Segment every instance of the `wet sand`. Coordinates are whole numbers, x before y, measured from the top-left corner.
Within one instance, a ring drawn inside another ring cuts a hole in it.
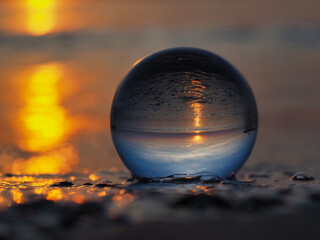
[[[185,239],[220,237],[224,238],[255,239],[288,239],[317,239],[320,213],[320,188],[319,175],[312,175],[308,173],[298,173],[287,167],[276,165],[272,166],[260,165],[250,169],[244,170],[237,176],[237,180],[202,179],[196,178],[192,179],[181,177],[158,179],[151,182],[146,180],[130,179],[129,173],[100,172],[90,176],[81,174],[58,176],[40,176],[36,177],[7,175],[1,176],[2,188],[1,196],[0,235],[1,239],[159,239],[175,239],[183,237]],[[7,207],[5,203],[12,206]]]

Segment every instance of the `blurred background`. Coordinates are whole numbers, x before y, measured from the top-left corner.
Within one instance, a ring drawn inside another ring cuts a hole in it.
[[[4,173],[21,173],[28,174],[82,172],[105,170],[117,171],[125,169],[114,149],[109,129],[109,114],[113,95],[118,85],[135,61],[158,50],[178,46],[190,46],[204,48],[216,53],[231,62],[245,77],[253,89],[258,105],[260,124],[256,145],[245,167],[261,163],[285,165],[302,170],[312,170],[320,167],[320,93],[319,69],[320,51],[320,27],[319,2],[314,0],[271,0],[265,1],[245,0],[92,0],[0,0],[0,171]]]

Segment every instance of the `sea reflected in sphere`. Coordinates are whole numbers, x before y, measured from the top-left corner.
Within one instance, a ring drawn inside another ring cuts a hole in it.
[[[114,97],[111,113],[111,131],[115,147],[122,160],[135,176],[151,178],[168,176],[176,174],[210,174],[222,177],[229,177],[238,171],[247,159],[253,147],[257,132],[257,110],[255,100],[250,87],[241,75],[227,62],[213,53],[204,50],[193,48],[173,48],[156,53],[142,60],[132,68],[120,85]]]

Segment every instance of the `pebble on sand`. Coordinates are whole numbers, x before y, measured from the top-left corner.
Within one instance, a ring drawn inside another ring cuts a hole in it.
[[[54,183],[53,182],[52,186],[57,187],[69,187],[75,185],[70,181],[59,181]]]
[[[307,181],[314,180],[314,178],[310,173],[304,172],[300,172],[293,174],[290,179],[292,180],[299,181]]]

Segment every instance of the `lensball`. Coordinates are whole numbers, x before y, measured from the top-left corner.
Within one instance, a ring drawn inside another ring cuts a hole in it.
[[[173,48],[160,51],[145,58],[134,65],[119,86],[115,94],[111,110],[111,128],[112,138],[116,149],[123,162],[136,177],[155,178],[181,174],[186,176],[208,174],[224,178],[232,177],[245,162],[250,154],[256,139],[258,123],[258,117],[256,104],[254,96],[247,82],[235,68],[224,59],[208,51],[196,48]]]

